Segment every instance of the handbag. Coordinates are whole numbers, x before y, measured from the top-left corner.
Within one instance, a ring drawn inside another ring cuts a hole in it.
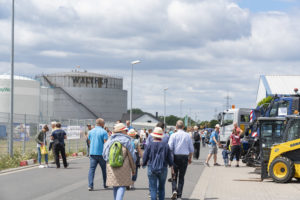
[[[47,145],[43,145],[40,147],[41,151],[42,156],[43,155],[48,154],[48,150],[46,146]]]

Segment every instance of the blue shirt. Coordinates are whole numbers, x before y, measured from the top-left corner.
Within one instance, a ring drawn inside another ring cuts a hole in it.
[[[102,155],[103,153],[104,140],[106,140],[108,139],[108,135],[106,131],[101,127],[100,126],[96,126],[95,128],[90,131],[89,132],[88,138],[90,142],[90,155]]]
[[[60,144],[64,145],[64,136],[66,136],[66,132],[64,130],[60,129],[56,129],[56,130],[52,132],[51,136],[55,139],[52,140],[57,140],[61,143]]]
[[[190,136],[190,135],[182,130],[178,130],[177,132],[171,135],[168,143],[170,148],[174,155],[189,155],[189,154],[194,152],[194,149],[191,137]]]
[[[213,139],[214,136],[217,142],[218,140],[218,135],[219,133],[215,131],[213,131],[210,137],[210,141],[209,142],[213,145],[214,145],[215,147],[216,143]]]

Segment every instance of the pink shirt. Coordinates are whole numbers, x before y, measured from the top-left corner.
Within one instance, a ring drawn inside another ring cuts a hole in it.
[[[231,134],[230,139],[231,137],[232,142],[232,146],[238,145],[242,144],[240,142],[240,135],[238,134],[239,135]]]

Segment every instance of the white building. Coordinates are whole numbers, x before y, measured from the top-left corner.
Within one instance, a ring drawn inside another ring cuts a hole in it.
[[[33,79],[21,76],[14,76],[14,114],[25,114],[39,116],[40,98],[40,83]],[[10,75],[0,75],[0,113],[10,113],[10,90],[11,92],[10,83]]]
[[[156,127],[157,123],[159,123],[160,122],[157,116],[155,116],[149,113],[144,113],[140,114],[133,114],[132,117],[132,126],[136,129],[146,128],[147,129]],[[130,119],[130,115],[128,112],[127,114],[123,114],[121,121],[124,123],[128,120]]]
[[[295,94],[294,89],[296,88],[300,89],[300,76],[298,75],[283,76],[279,75],[261,75],[260,77],[258,90],[257,92],[257,96],[256,103],[260,102],[263,99],[268,96],[281,95],[290,95]]]

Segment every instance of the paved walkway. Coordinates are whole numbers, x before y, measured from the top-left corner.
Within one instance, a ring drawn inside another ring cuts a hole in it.
[[[274,182],[270,179],[264,180],[262,183],[260,180],[260,174],[255,173],[255,168],[246,167],[243,163],[239,168],[235,167],[235,160],[233,163],[234,167],[230,167],[226,168],[224,166],[216,167],[205,167],[205,168],[190,198],[190,199],[211,200],[300,200],[300,183],[294,181],[290,183],[286,184],[279,184]],[[219,149],[218,162],[223,163],[220,150]],[[213,164],[211,159],[210,164],[211,166]]]

